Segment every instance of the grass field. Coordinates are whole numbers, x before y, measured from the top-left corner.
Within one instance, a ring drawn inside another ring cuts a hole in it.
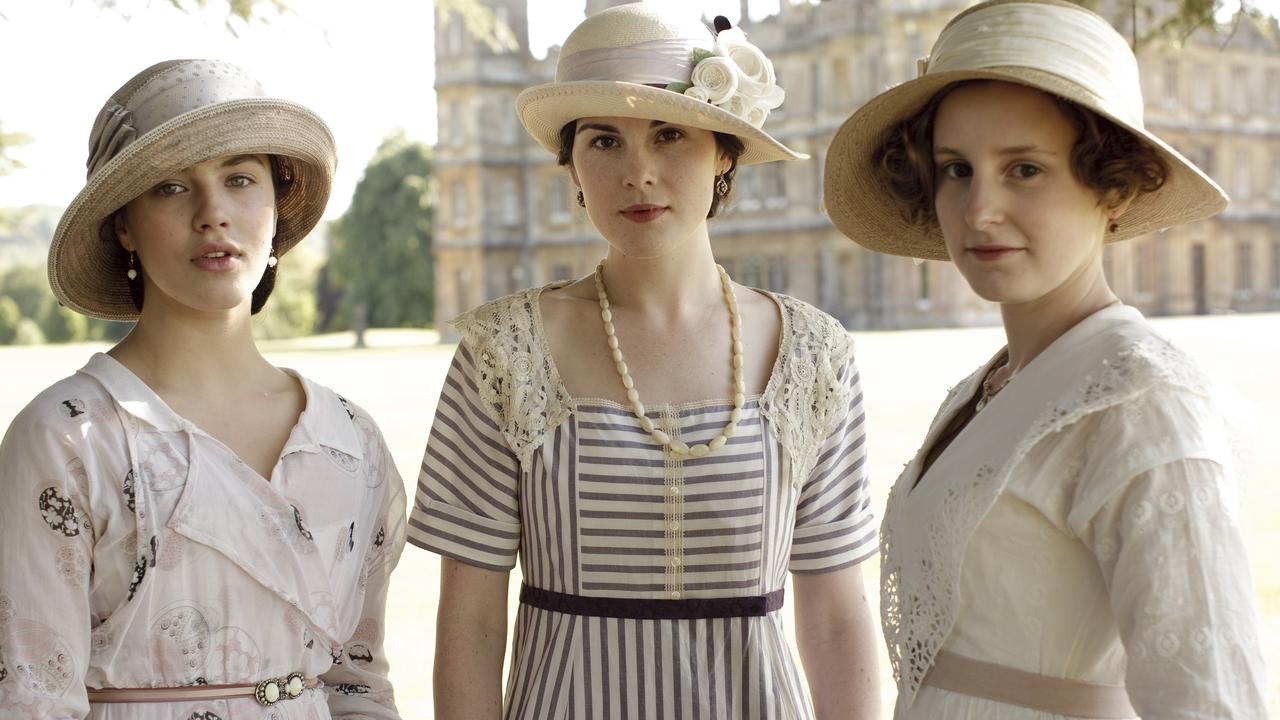
[[[1269,552],[1280,546],[1280,397],[1276,372],[1280,359],[1280,314],[1155,320],[1163,332],[1199,359],[1208,369],[1250,401],[1257,419],[1253,466],[1242,495],[1243,515],[1263,627],[1263,645],[1270,669],[1270,713],[1280,718],[1280,565]],[[437,396],[454,347],[436,345],[433,332],[373,331],[369,336],[370,350],[348,350],[349,336],[330,336],[263,345],[274,363],[295,369],[336,389],[370,411],[381,426],[411,495]],[[910,459],[947,388],[980,364],[999,346],[1002,336],[998,328],[854,334],[866,394],[871,470],[879,507],[902,465]],[[388,651],[403,717],[416,720],[431,717],[431,676],[438,567],[437,557],[409,546],[393,579],[388,621]],[[42,388],[77,369],[99,345],[0,348],[0,430]],[[886,717],[894,695],[887,664],[882,657]],[[874,599],[878,571],[872,562],[866,575]]]

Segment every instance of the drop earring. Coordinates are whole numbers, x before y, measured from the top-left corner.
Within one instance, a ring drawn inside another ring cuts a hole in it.
[[[727,195],[730,189],[729,185],[723,173],[717,176],[714,188],[717,195],[722,198]]]
[[[271,248],[267,262],[267,266],[272,269],[276,268],[278,264],[278,259],[275,253],[274,247]]]
[[[585,200],[584,196],[583,191],[579,190],[576,196],[576,200],[580,207],[585,207]]]
[[[135,266],[136,262],[136,253],[131,251],[129,254],[129,267],[126,273],[126,276],[129,281],[134,281],[138,278],[138,273]]]

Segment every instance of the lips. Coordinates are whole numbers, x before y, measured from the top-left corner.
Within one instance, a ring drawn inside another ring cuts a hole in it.
[[[199,268],[204,270],[216,272],[230,270],[240,258],[239,252],[233,247],[227,244],[217,243],[207,243],[197,249],[190,261]]]
[[[1025,250],[1025,248],[1002,246],[984,246],[969,248],[965,251],[981,261],[994,262],[1012,256]]]
[[[651,204],[635,204],[621,211],[622,215],[633,222],[642,223],[647,223],[655,220],[666,212],[667,208],[663,206]]]

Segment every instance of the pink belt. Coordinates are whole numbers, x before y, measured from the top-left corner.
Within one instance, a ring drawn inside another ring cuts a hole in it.
[[[144,703],[228,699],[251,697],[264,706],[269,706],[281,701],[299,697],[305,689],[321,687],[322,683],[316,677],[308,678],[297,672],[278,678],[271,678],[252,684],[197,685],[168,688],[87,688],[88,700],[92,703]]]
[[[941,650],[922,684],[949,691],[1058,715],[1113,720],[1137,718],[1124,686],[1102,684],[1044,676],[1000,665],[983,662]]]

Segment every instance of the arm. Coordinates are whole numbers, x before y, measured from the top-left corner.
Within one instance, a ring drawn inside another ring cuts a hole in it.
[[[881,717],[876,637],[860,564],[827,573],[794,575],[795,623],[797,643],[818,720],[853,718],[877,719]]]
[[[502,686],[501,677],[507,632],[507,596],[509,572],[486,570],[444,556],[441,561],[441,584],[437,623],[433,681],[435,715],[440,720],[497,720],[502,714]]]
[[[71,435],[56,426],[56,417],[41,418],[40,398],[15,419],[0,447],[0,546],[6,551],[0,553],[0,671],[0,706],[6,717],[67,720],[86,717],[89,709],[84,683],[90,652],[89,580],[92,563],[94,528],[87,514],[84,493],[86,470],[71,443]]]
[[[383,481],[377,485],[381,491],[380,504],[363,559],[366,582],[359,622],[353,634],[344,644],[343,657],[321,676],[328,693],[328,704],[333,718],[399,720],[400,716],[396,707],[393,688],[388,677],[389,665],[384,646],[387,597],[391,572],[397,564],[405,543],[406,501],[403,481],[395,467],[393,459],[376,427],[361,409],[358,416],[362,427],[367,428],[365,458],[381,457],[381,461],[369,464],[383,475]]]
[[[1209,460],[1183,459],[1148,470],[1127,482],[1095,515],[1085,537],[1107,581],[1111,605],[1128,657],[1126,684],[1134,708],[1147,720],[1206,718],[1266,718],[1265,687],[1252,582],[1232,496],[1230,479],[1222,466]]]

